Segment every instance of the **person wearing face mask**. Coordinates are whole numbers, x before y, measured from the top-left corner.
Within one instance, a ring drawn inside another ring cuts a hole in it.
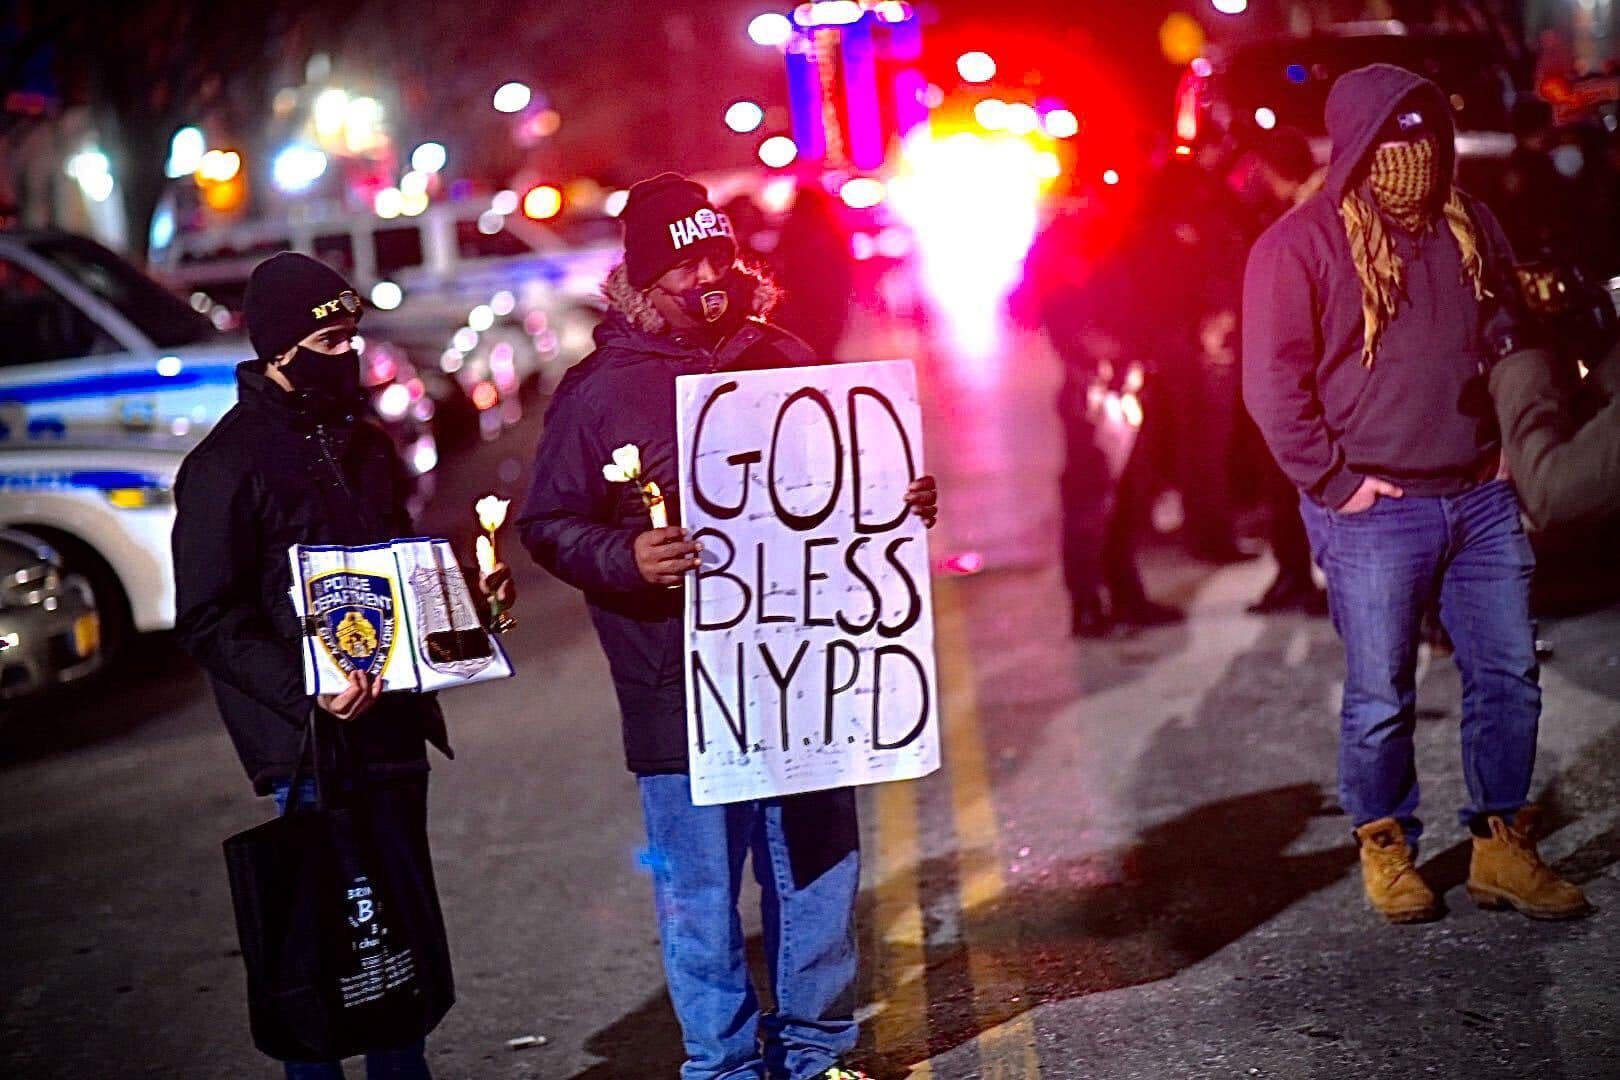
[[[1485,380],[1488,352],[1484,329],[1496,298],[1510,288],[1512,252],[1501,228],[1486,208],[1454,186],[1454,133],[1449,102],[1437,86],[1399,67],[1375,65],[1347,73],[1331,89],[1325,112],[1333,150],[1324,188],[1263,233],[1246,264],[1243,305],[1244,399],[1279,465],[1301,492],[1301,510],[1318,564],[1327,576],[1330,614],[1345,646],[1346,672],[1340,720],[1339,793],[1359,847],[1366,896],[1373,909],[1395,923],[1435,918],[1437,898],[1415,868],[1419,796],[1414,754],[1416,666],[1423,610],[1436,600],[1463,678],[1461,743],[1467,798],[1459,819],[1473,837],[1468,893],[1481,907],[1514,909],[1536,918],[1571,918],[1589,910],[1580,888],[1558,878],[1537,853],[1530,793],[1541,701],[1528,596],[1533,560],[1514,492],[1501,467],[1500,441]]]
[[[209,675],[219,710],[256,794],[273,796],[281,814],[314,802],[316,793],[307,765],[298,791],[290,790],[306,724],[318,722],[323,777],[363,774],[368,818],[383,854],[396,869],[432,884],[426,830],[427,742],[451,757],[443,717],[433,695],[381,694],[381,683],[356,672],[344,692],[312,698],[306,693],[300,651],[303,635],[289,597],[291,544],[359,546],[414,535],[406,505],[411,485],[389,437],[365,415],[358,356],[352,347],[363,305],[351,286],[329,267],[304,255],[284,251],[257,266],[250,277],[244,305],[249,337],[258,357],[237,366],[238,402],[183,461],[175,485],[177,512],[173,535],[178,638]],[[422,1043],[367,1054],[368,1077],[428,1078]],[[344,1075],[336,1062],[286,1062],[288,1080],[333,1080]],[[515,597],[504,565],[478,584],[510,606]],[[448,953],[418,958],[420,963],[449,965]],[[337,741],[346,748],[341,761],[328,752]]]
[[[602,286],[610,309],[595,331],[597,349],[564,377],[550,407],[536,452],[531,489],[517,522],[525,547],[551,574],[583,591],[617,690],[627,767],[636,776],[645,824],[667,985],[688,1053],[682,1080],[860,1080],[842,1061],[857,1041],[855,904],[860,879],[855,794],[846,788],[776,799],[700,807],[693,804],[688,771],[682,581],[698,564],[698,547],[678,524],[653,529],[636,484],[612,483],[603,474],[617,447],[638,447],[642,479],[657,483],[667,501],[670,522],[679,522],[675,379],[681,374],[808,365],[817,360],[805,343],[765,321],[777,299],[775,285],[737,263],[731,227],[698,183],[666,172],[632,186],[622,212],[626,256]],[[751,982],[738,909],[742,864],[750,856],[760,887],[775,1011],[764,1015]],[[913,483],[906,500],[930,526],[935,514],[934,481],[924,476]]]

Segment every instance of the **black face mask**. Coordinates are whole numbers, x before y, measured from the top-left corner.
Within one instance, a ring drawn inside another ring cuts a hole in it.
[[[306,396],[319,408],[351,405],[358,397],[361,385],[358,356],[352,352],[333,355],[321,353],[300,344],[292,357],[280,369],[298,393]]]
[[[738,327],[752,310],[756,285],[753,279],[729,269],[717,281],[676,292],[668,292],[694,321],[717,337],[725,336]]]

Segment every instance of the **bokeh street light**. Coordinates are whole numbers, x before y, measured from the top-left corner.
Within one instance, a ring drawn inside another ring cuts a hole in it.
[[[493,98],[493,106],[497,111],[510,114],[520,112],[529,106],[532,99],[532,91],[525,83],[513,81],[504,84],[495,91]]]
[[[749,37],[758,45],[769,47],[778,47],[787,43],[793,35],[793,27],[791,22],[785,15],[773,12],[758,15],[749,23],[748,30]]]
[[[197,169],[206,150],[206,142],[202,131],[193,125],[178,130],[171,139],[170,152],[166,168],[166,174],[171,180],[193,174]]]
[[[1055,138],[1070,138],[1076,135],[1079,129],[1078,119],[1072,111],[1060,108],[1051,110],[1044,116],[1044,126],[1047,134]]]
[[[446,164],[447,154],[443,145],[436,142],[426,142],[415,148],[411,156],[412,169],[422,173],[433,174],[440,172]]]
[[[995,62],[987,53],[980,51],[970,51],[960,55],[955,63],[960,77],[969,83],[985,83],[994,78],[997,70]]]
[[[784,168],[797,158],[798,148],[791,138],[779,135],[765,139],[759,148],[758,155],[761,161],[766,165],[773,168]]]
[[[325,173],[328,163],[326,155],[319,150],[303,144],[294,144],[283,149],[276,157],[272,165],[272,176],[276,186],[286,193],[294,194],[306,191]]]
[[[729,106],[725,114],[725,123],[732,131],[742,134],[753,132],[764,122],[764,111],[756,102],[741,99]]]

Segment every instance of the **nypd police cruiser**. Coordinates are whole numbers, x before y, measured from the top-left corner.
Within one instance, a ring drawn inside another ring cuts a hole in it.
[[[58,231],[0,231],[0,449],[21,444],[159,433],[183,437],[216,421],[235,401],[234,365],[247,351],[243,341],[222,336],[208,320],[114,253],[90,239]]]

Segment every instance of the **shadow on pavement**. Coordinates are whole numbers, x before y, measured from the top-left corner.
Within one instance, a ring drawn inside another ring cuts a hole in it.
[[[169,717],[208,693],[195,664],[183,653],[172,634],[146,634],[137,638],[113,669],[99,673],[82,686],[70,687],[36,701],[18,706],[0,727],[0,770],[77,750],[133,732],[149,721]]]
[[[963,913],[960,926],[947,930],[931,919],[923,969],[910,976],[926,980],[928,1011],[914,1041],[880,1056],[872,1045],[872,1025],[867,1023],[855,1063],[879,1077],[903,1076],[911,1064],[957,1046],[1040,1005],[1167,978],[1232,943],[1304,897],[1340,879],[1356,860],[1351,845],[1297,855],[1284,854],[1317,816],[1330,813],[1317,786],[1302,783],[1206,805],[1151,829],[1127,849],[1055,866],[1011,886],[1000,902]],[[680,1032],[667,997],[661,994],[590,1038],[585,1049],[606,1059],[575,1076],[574,1080],[620,1080],[676,1073],[682,1059]],[[928,860],[918,868],[925,891],[954,888],[955,858]],[[863,957],[864,1001],[878,995],[870,952]]]

